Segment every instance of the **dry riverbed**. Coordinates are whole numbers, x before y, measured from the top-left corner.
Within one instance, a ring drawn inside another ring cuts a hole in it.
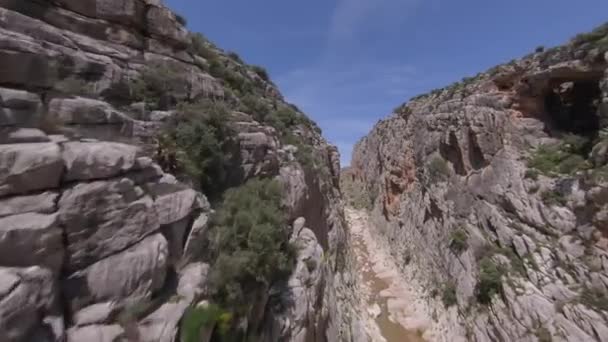
[[[407,283],[400,275],[398,269],[390,255],[384,248],[382,244],[375,240],[365,212],[351,209],[346,209],[346,215],[351,231],[353,250],[356,258],[357,274],[361,290],[365,315],[369,318],[366,327],[373,341],[400,342],[422,342],[430,323],[426,317],[415,309],[414,302],[415,296],[412,290],[408,288]]]

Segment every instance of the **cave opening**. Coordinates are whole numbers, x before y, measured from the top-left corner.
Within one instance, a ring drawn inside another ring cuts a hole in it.
[[[601,97],[601,92],[598,80],[590,79],[592,80],[582,80],[562,82],[555,82],[545,97],[545,108],[553,124],[552,130],[559,134],[568,133],[582,136],[590,140],[594,140],[597,136],[600,126],[600,122],[598,114],[598,107]]]

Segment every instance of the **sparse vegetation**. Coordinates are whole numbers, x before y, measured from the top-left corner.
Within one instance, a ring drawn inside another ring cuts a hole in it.
[[[552,338],[551,334],[547,328],[543,327],[540,327],[536,329],[535,334],[538,340],[538,342],[552,342]]]
[[[539,179],[538,178],[540,174],[538,170],[534,169],[527,169],[524,176],[526,179],[530,179],[535,181]]]
[[[476,297],[478,302],[482,304],[490,304],[494,295],[501,294],[503,289],[502,284],[502,278],[505,271],[489,257],[484,257],[479,263],[479,273],[478,282],[476,288]]]
[[[185,79],[182,71],[175,64],[164,62],[157,62],[142,71],[139,78],[131,81],[129,85],[130,91],[130,98],[135,101],[144,101],[150,109],[159,109],[163,110],[176,105],[178,97],[186,97],[189,92],[189,84]]]
[[[586,138],[576,135],[571,134],[564,137],[560,144],[552,145],[543,145],[538,147],[534,152],[528,162],[528,166],[544,174],[549,176],[557,174],[573,174],[581,170],[589,169],[589,164],[585,159],[589,143]]]
[[[268,82],[270,82],[270,78],[266,69],[260,66],[254,65],[253,64],[252,69],[253,71],[265,81]]]
[[[551,205],[564,206],[566,205],[567,201],[563,194],[559,191],[555,189],[551,189],[553,190],[547,190],[541,193],[541,198],[543,202],[547,205]]]
[[[538,46],[537,48],[536,46],[535,53],[541,53],[545,51],[545,47],[543,46]]]
[[[294,247],[288,242],[288,234],[286,218],[281,207],[281,188],[277,181],[254,179],[237,188],[228,190],[221,205],[213,219],[213,226],[210,236],[212,249],[217,256],[210,272],[210,290],[215,301],[238,316],[247,313],[252,294],[262,285],[271,286],[285,279],[291,272],[294,265],[295,255]]]
[[[579,301],[583,304],[587,306],[596,310],[608,311],[608,295],[603,291],[594,288],[584,287],[581,292],[579,296]]]
[[[450,248],[454,253],[459,254],[460,254],[468,249],[468,237],[466,233],[463,229],[458,229],[454,231],[453,231],[450,236]]]
[[[245,64],[244,62],[238,54],[238,53],[231,51],[227,53],[228,57],[240,64]]]
[[[589,44],[593,47],[596,47],[600,49],[600,53],[608,50],[608,23],[604,23],[592,31],[587,33],[583,33],[578,35],[572,39],[572,44],[575,46],[580,46],[584,44]]]
[[[211,44],[201,33],[194,33],[190,35],[191,43],[190,50],[191,52],[204,58],[210,62],[218,59],[218,56]]]
[[[433,184],[446,180],[450,174],[450,170],[447,163],[443,158],[439,156],[435,156],[430,161],[427,166],[427,170],[429,181]]]
[[[456,287],[454,283],[450,282],[448,282],[444,287],[442,293],[442,301],[446,308],[456,305],[458,304],[457,300]]]

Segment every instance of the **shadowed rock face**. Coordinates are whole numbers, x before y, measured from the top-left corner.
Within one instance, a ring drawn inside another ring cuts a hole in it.
[[[240,102],[227,80],[210,74],[210,61],[193,51],[193,36],[179,22],[175,14],[158,0],[0,0],[0,341],[113,341],[124,337],[144,341],[175,341],[185,308],[207,299],[208,241],[210,206],[205,196],[162,171],[152,160],[159,131],[176,115],[175,103],[211,99],[237,106]],[[283,184],[285,208],[294,224],[292,240],[302,246],[294,272],[284,288],[265,288],[249,322],[266,341],[352,341],[355,316],[350,311],[351,287],[347,239],[339,190],[339,154],[311,124],[297,126],[292,134],[303,137],[317,165],[304,168],[297,159],[297,147],[280,143],[278,127],[255,121],[253,113],[232,112],[224,119],[235,134],[229,176],[235,186],[255,177],[275,177]],[[179,85],[159,98],[155,108],[149,108],[145,102],[132,102],[130,82],[142,78],[148,68],[161,63],[172,71],[170,77]],[[255,97],[273,106],[287,106],[275,85],[206,41],[223,66],[256,88]],[[276,305],[279,297],[288,307]],[[319,267],[308,269],[313,262]]]
[[[391,116],[377,124],[356,146],[350,172],[366,189],[374,203],[373,217],[397,260],[408,260],[401,264],[404,272],[416,274],[416,279],[431,292],[440,293],[451,283],[457,296],[457,306],[445,310],[438,296],[435,305],[441,340],[512,341],[606,341],[608,337],[608,244],[605,221],[606,203],[606,182],[600,175],[605,164],[605,148],[608,108],[608,55],[604,55],[608,31],[603,26],[599,41],[578,41],[500,66],[447,88],[414,99],[398,108]],[[558,160],[544,168],[556,167],[555,171],[535,171],[528,161],[543,155],[538,149],[540,145],[569,147],[567,134],[577,134],[588,140],[578,160],[587,159],[587,163],[569,169]],[[487,264],[497,265],[501,271],[500,284],[490,302],[482,303],[485,293],[480,279],[487,275]]]

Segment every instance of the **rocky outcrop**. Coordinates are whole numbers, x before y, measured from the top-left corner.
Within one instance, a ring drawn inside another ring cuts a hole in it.
[[[602,172],[606,159],[593,157],[604,153],[608,92],[607,27],[603,26],[590,34],[580,35],[567,45],[535,53],[427,95],[417,97],[397,109],[391,116],[377,124],[355,147],[351,172],[374,203],[373,215],[377,226],[403,271],[420,289],[419,295],[428,298],[428,316],[436,318],[434,332],[440,341],[606,341],[608,337],[608,276],[604,200],[606,185]]]
[[[256,177],[275,177],[283,184],[286,209],[290,222],[306,222],[307,229],[293,230],[292,241],[303,246],[296,269],[285,287],[265,288],[256,307],[258,315],[248,323],[269,340],[318,341],[352,341],[350,304],[352,290],[341,196],[338,189],[339,159],[337,149],[326,142],[315,125],[298,110],[284,101],[276,86],[264,75],[199,36],[188,32],[174,13],[157,0],[0,0],[0,337],[1,341],[111,341],[122,339],[149,341],[175,341],[185,309],[208,298],[206,283],[212,256],[207,248],[211,208],[204,195],[194,190],[194,181],[165,173],[152,159],[168,169],[159,156],[160,136],[166,126],[179,119],[180,104],[195,104],[207,99],[223,103],[230,109],[222,119],[234,134],[227,178],[232,186]],[[298,122],[287,133],[284,124],[262,120],[266,111],[288,108]],[[286,143],[285,136],[299,137],[300,147]],[[285,298],[288,307],[276,307],[274,297]],[[303,152],[311,163],[304,165]]]
[[[163,172],[146,157],[139,156],[136,147],[123,144],[91,141],[51,142],[51,138],[38,131],[29,133],[37,139],[46,138],[47,142],[18,143],[0,145],[5,160],[2,170],[3,176],[0,188],[11,189],[3,193],[0,235],[0,264],[2,288],[0,303],[1,328],[8,341],[36,340],[53,341],[67,337],[69,341],[77,341],[84,336],[103,334],[117,336],[124,330],[120,325],[95,328],[91,323],[111,323],[111,314],[160,294],[169,279],[168,273],[176,271],[169,262],[170,253],[181,253],[181,249],[174,252],[160,227],[169,227],[187,217],[194,219],[203,209],[193,191],[167,191],[161,196],[148,189],[163,185]],[[88,326],[82,329],[69,328],[72,324]],[[169,196],[175,200],[170,202],[165,199]]]

